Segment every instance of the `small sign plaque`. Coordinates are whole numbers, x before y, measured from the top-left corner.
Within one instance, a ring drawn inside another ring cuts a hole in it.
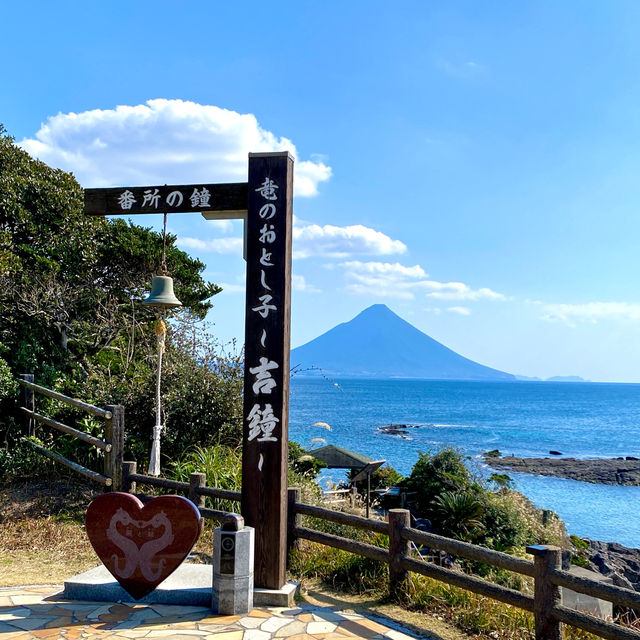
[[[228,184],[201,184],[104,188],[84,189],[85,201],[84,213],[88,215],[120,215],[159,213],[198,213],[206,211],[223,211],[230,215],[242,216],[246,214],[248,200],[247,183],[232,183]]]

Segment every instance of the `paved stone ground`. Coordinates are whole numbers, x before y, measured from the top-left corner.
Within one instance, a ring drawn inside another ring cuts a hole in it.
[[[175,640],[193,640],[199,638],[218,640],[354,640],[358,638],[369,640],[413,640],[416,636],[398,628],[393,628],[362,615],[333,608],[303,604],[294,608],[257,608],[245,616],[215,616],[209,608],[189,606],[105,603],[73,601],[65,601],[60,597],[61,587],[25,587],[0,589],[0,640],[59,639],[108,638],[112,640],[146,638],[171,638]]]

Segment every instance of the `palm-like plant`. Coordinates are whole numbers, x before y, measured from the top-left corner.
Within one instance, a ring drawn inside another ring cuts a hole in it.
[[[434,508],[439,517],[439,523],[443,533],[461,540],[471,541],[485,529],[482,520],[484,509],[482,502],[475,496],[467,492],[457,491],[444,491],[433,500]]]

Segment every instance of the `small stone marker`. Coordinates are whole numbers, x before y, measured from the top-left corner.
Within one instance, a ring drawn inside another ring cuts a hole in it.
[[[254,565],[254,528],[244,526],[244,519],[240,514],[230,513],[225,515],[222,521],[222,526],[214,529],[214,568],[213,579],[212,608],[216,613],[226,615],[245,614],[253,609]]]
[[[161,496],[153,499],[145,505],[136,497],[126,493],[114,492],[100,495],[89,504],[85,519],[86,530],[90,541],[98,556],[108,570],[126,591],[135,599],[143,598],[178,568],[196,543],[202,528],[202,519],[198,510],[192,502],[180,496],[172,495]]]

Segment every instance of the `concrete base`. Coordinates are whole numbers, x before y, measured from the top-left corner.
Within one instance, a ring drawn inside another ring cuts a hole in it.
[[[142,599],[136,600],[126,592],[104,566],[102,565],[73,577],[64,583],[63,597],[72,600],[97,601],[102,602],[130,602],[183,605],[190,606],[203,606],[210,607],[211,601],[213,571],[210,565],[183,564],[153,591]]]
[[[300,587],[299,583],[291,581],[287,581],[281,589],[277,590],[258,588],[254,588],[253,600],[254,606],[292,607],[295,603],[295,596]]]
[[[123,589],[103,565],[85,572],[65,581],[62,597],[71,600],[106,602],[131,602],[211,607],[212,593],[213,567],[209,565],[184,563],[152,592],[137,602]],[[254,589],[253,606],[264,606],[289,607],[294,604],[294,597],[299,587],[299,583],[287,582],[281,590]]]
[[[604,600],[588,595],[576,592],[565,587],[561,587],[562,597],[562,602],[565,606],[605,619],[612,619],[613,615],[613,604],[609,601]],[[569,572],[574,575],[592,580],[598,581],[606,585],[613,585],[613,581],[605,576],[582,567],[576,566],[571,566]]]

